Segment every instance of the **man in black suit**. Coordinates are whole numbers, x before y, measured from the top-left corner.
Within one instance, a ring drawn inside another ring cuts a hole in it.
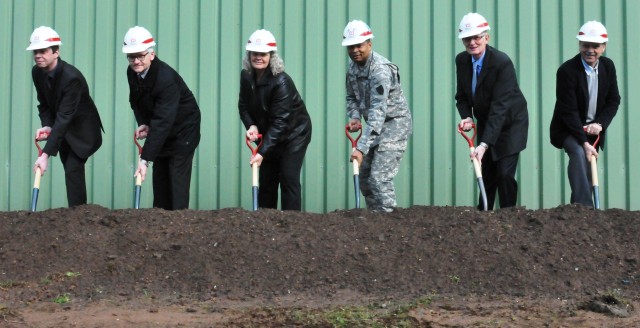
[[[200,129],[201,117],[200,110],[193,94],[181,77],[174,69],[159,59],[152,47],[156,44],[150,32],[144,28],[136,26],[130,29],[125,36],[122,50],[127,56],[129,64],[127,71],[130,94],[129,100],[138,124],[136,131],[137,138],[146,139],[135,174],[140,174],[144,181],[149,163],[153,161],[153,191],[154,195],[153,206],[169,210],[187,209],[189,205],[189,194],[193,157],[200,140]]]
[[[461,117],[458,127],[466,131],[470,130],[474,116],[477,121],[476,127],[480,144],[471,155],[480,161],[487,195],[488,209],[493,210],[497,190],[499,196],[499,203],[501,208],[516,206],[518,188],[515,176],[520,151],[526,148],[528,133],[528,114],[526,101],[518,85],[514,65],[506,54],[488,46],[490,26],[484,17],[476,13],[469,13],[460,21],[458,38],[462,39],[465,50],[456,56],[457,91],[455,96],[457,109]],[[481,199],[477,208],[482,210]]]
[[[577,37],[579,41],[579,54],[562,64],[557,72],[556,89],[556,100],[554,113],[550,126],[550,136],[551,142],[556,148],[563,149],[569,156],[569,162],[567,170],[569,180],[572,191],[571,196],[571,202],[589,206],[593,206],[591,195],[591,172],[589,162],[593,154],[597,159],[598,153],[592,144],[600,133],[600,140],[597,147],[604,149],[605,133],[617,112],[620,102],[616,71],[613,61],[608,58],[602,56],[606,48],[608,37],[605,27],[597,21],[589,21],[582,26]]]
[[[101,130],[102,124],[96,107],[89,93],[87,82],[80,71],[60,58],[59,46],[62,44],[59,35],[49,27],[42,26],[35,29],[31,36],[30,45],[26,50],[33,51],[34,60],[36,65],[32,68],[32,77],[37,93],[39,115],[42,127],[36,130],[36,140],[48,140],[41,154],[34,164],[34,171],[39,167],[43,175],[47,168],[49,156],[55,156],[59,153],[64,168],[68,202],[70,207],[87,203],[87,198],[85,176],[85,164],[88,158],[98,150],[102,142]]]

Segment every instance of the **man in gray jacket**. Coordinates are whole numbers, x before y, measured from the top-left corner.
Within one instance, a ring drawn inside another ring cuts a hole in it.
[[[398,172],[400,163],[406,149],[409,136],[412,130],[412,117],[401,87],[398,67],[382,56],[372,50],[372,32],[369,26],[361,21],[353,20],[345,27],[342,45],[347,47],[347,52],[351,60],[346,79],[346,95],[348,123],[351,131],[356,131],[361,128],[361,117],[367,122],[361,138],[351,156],[351,160],[357,160],[361,165],[359,178],[362,193],[366,200],[367,208],[379,212],[390,212],[397,206],[393,179]]]

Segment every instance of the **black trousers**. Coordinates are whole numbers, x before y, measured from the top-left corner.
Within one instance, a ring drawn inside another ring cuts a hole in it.
[[[67,193],[68,205],[70,207],[86,204],[87,202],[87,198],[85,174],[85,164],[87,160],[86,158],[81,158],[75,154],[67,142],[63,141],[61,144],[59,151],[60,157],[65,173],[65,180]]]
[[[567,169],[568,177],[571,189],[571,198],[570,200],[572,204],[576,203],[592,207],[594,206],[591,192],[592,184],[591,167],[586,157],[583,146],[572,136],[568,136],[563,143],[563,147],[569,158]]]
[[[301,210],[301,192],[300,175],[303,162],[308,144],[307,140],[303,145],[298,144],[282,145],[275,149],[273,153],[263,159],[260,168],[258,203],[261,208],[277,208],[278,202],[278,187],[279,185],[282,198],[281,210]]]
[[[519,155],[518,153],[504,157],[496,161],[493,161],[491,151],[486,151],[482,160],[482,170],[483,180],[487,196],[488,210],[493,210],[496,196],[496,191],[499,195],[499,200],[500,208],[512,207],[516,205],[517,201],[517,197],[518,185],[515,177]],[[483,210],[482,199],[480,194],[478,209]]]
[[[171,157],[157,157],[153,163],[153,191],[154,195],[153,204],[154,207],[169,210],[178,210],[188,208],[189,204],[191,172],[192,172],[192,163],[195,151],[187,154],[170,156]]]

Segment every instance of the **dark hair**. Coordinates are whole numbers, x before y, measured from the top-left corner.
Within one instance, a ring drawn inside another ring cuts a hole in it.
[[[54,53],[58,51],[59,51],[59,45],[56,45],[49,47],[52,51],[52,53]]]

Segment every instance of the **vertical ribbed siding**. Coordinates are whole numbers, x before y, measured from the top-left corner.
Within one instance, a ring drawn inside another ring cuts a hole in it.
[[[103,146],[87,163],[89,201],[110,208],[131,208],[133,195],[133,172],[137,154],[132,138],[136,123],[128,103],[128,90],[125,73],[127,62],[121,51],[122,37],[134,25],[146,26],[156,37],[158,56],[177,69],[195,94],[202,111],[202,139],[193,164],[191,208],[251,207],[249,151],[243,141],[244,130],[237,113],[239,75],[246,39],[255,29],[266,28],[274,33],[288,73],[292,76],[311,114],[314,130],[303,169],[303,206],[306,211],[323,212],[355,206],[348,154],[351,149],[344,134],[345,116],[344,81],[348,58],[340,43],[343,28],[349,20],[360,19],[370,24],[374,32],[374,48],[399,66],[404,89],[414,116],[414,132],[396,180],[398,204],[473,206],[478,196],[465,142],[454,130],[459,117],[455,108],[455,55],[464,49],[457,37],[457,24],[463,15],[474,10],[484,15],[492,25],[490,44],[507,53],[515,64],[520,85],[529,105],[530,123],[528,147],[521,155],[517,178],[520,184],[519,204],[533,209],[554,207],[569,202],[570,189],[566,177],[566,155],[549,144],[548,131],[555,100],[555,71],[560,64],[577,53],[576,30],[587,20],[600,20],[607,26],[610,40],[605,54],[616,62],[622,102],[618,114],[609,129],[607,147],[599,161],[601,203],[604,208],[640,209],[640,178],[639,155],[630,138],[640,118],[639,106],[640,66],[632,55],[640,52],[633,24],[640,13],[640,3],[632,0],[519,1],[505,0],[449,1],[441,0],[182,0],[114,0],[72,1],[9,0],[0,2],[0,35],[11,47],[0,60],[3,77],[0,81],[0,134],[0,211],[28,209],[33,177],[31,166],[37,155],[32,136],[39,123],[30,71],[33,64],[31,53],[25,51],[32,29],[43,24],[54,28],[62,37],[61,57],[83,71],[102,118],[105,130]],[[63,169],[57,158],[52,160],[41,185],[39,209],[66,206]],[[142,207],[152,206],[151,178],[143,184]]]

